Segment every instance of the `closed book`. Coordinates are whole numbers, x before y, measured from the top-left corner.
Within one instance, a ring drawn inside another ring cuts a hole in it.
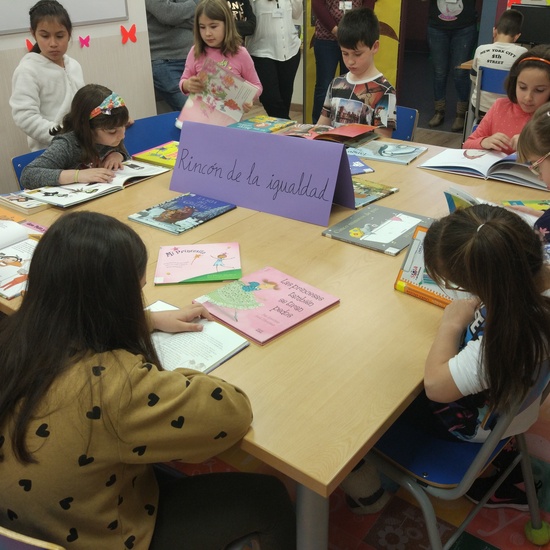
[[[133,155],[133,159],[144,162],[169,168],[174,168],[177,159],[179,143],[178,141],[173,140],[168,142],[144,151],[142,151]]]

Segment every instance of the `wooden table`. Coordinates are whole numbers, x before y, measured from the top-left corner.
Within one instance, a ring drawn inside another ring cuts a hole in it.
[[[443,310],[433,305],[395,291],[393,284],[405,254],[394,257],[323,237],[321,227],[242,208],[237,209],[177,237],[140,224],[129,222],[145,241],[150,252],[145,293],[147,303],[160,299],[181,307],[197,296],[212,290],[217,283],[154,287],[152,283],[158,246],[182,243],[235,241],[240,242],[243,270],[247,273],[270,265],[341,298],[340,305],[306,322],[264,346],[253,344],[218,368],[215,373],[245,390],[252,401],[254,416],[252,427],[241,443],[243,450],[297,481],[298,546],[302,550],[320,550],[328,545],[328,497],[351,470],[420,391],[425,360]],[[410,166],[372,162],[375,172],[363,177],[401,188],[398,193],[382,200],[384,206],[437,217],[448,213],[443,192],[451,185],[459,185],[473,195],[490,200],[550,198],[547,193],[520,186],[423,170],[415,167],[443,149],[431,147]],[[123,219],[129,214],[173,196],[167,188],[169,176],[163,175],[120,192],[85,204],[81,209],[95,209]],[[51,209],[32,216],[33,220],[48,225],[60,212]],[[350,215],[352,211],[334,206],[330,221],[331,225]],[[18,306],[17,300],[0,302],[4,312]]]

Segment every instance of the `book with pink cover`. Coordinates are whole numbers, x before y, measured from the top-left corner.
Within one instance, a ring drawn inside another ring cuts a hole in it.
[[[154,279],[155,285],[219,281],[238,279],[242,275],[239,244],[235,242],[229,243],[189,244],[184,245],[164,246],[160,247]]]
[[[272,267],[267,267],[234,281],[196,299],[195,302],[203,304],[206,309],[219,320],[258,343],[263,344],[326,309],[338,303],[340,299],[309,284],[288,275]]]
[[[224,126],[240,121],[244,112],[243,107],[244,103],[252,103],[258,92],[258,88],[207,57],[198,77],[204,82],[205,87],[203,93],[190,93],[176,121],[176,126],[181,129],[183,121],[189,121]]]

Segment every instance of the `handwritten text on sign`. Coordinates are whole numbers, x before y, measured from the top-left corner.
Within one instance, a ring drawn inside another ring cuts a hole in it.
[[[193,192],[242,206],[320,225],[327,225],[344,150],[342,145],[323,142],[314,142],[303,139],[187,122],[182,127],[179,151],[170,186],[172,190],[183,192]]]

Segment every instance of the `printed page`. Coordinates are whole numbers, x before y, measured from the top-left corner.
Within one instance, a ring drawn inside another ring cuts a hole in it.
[[[26,239],[29,233],[26,228],[18,223],[8,220],[0,220],[0,249],[2,249],[13,244]]]
[[[33,239],[28,239],[7,247],[3,247],[0,253],[0,295],[9,299],[19,296],[26,287],[31,259],[35,248],[38,243]]]

